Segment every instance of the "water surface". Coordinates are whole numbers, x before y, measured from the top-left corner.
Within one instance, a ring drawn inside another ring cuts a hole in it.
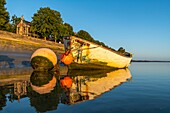
[[[109,71],[69,71],[68,75],[58,76],[58,74],[50,73],[37,73],[28,71],[28,74],[25,74],[25,79],[23,79],[23,75],[16,75],[21,77],[16,78],[10,82],[7,78],[0,76],[0,113],[15,113],[13,112],[24,113],[44,112],[53,113],[170,113],[170,92],[169,88],[170,84],[170,63],[132,63],[129,69],[125,69]]]

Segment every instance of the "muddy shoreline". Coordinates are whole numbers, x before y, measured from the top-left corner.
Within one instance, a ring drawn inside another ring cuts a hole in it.
[[[64,52],[64,48],[63,44],[57,43],[50,41],[45,40],[36,38],[35,37],[23,36],[17,34],[4,31],[1,31],[0,29],[0,75],[5,75],[5,70],[10,71],[8,70],[19,71],[17,70],[22,70],[22,68],[29,68],[31,67],[30,64],[31,57],[34,52],[35,51],[40,48],[48,48],[55,52],[56,55],[58,55]],[[7,73],[8,75],[8,72]]]

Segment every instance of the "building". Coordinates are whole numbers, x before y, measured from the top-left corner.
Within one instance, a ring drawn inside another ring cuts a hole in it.
[[[29,35],[30,27],[30,22],[24,20],[24,17],[22,16],[20,21],[17,26],[16,30],[16,34],[25,35],[23,36],[28,36]]]

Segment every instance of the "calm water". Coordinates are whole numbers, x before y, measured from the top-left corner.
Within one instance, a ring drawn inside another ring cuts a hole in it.
[[[0,83],[0,113],[15,113],[13,112],[24,113],[44,112],[53,113],[170,113],[170,89],[169,91],[170,83],[170,63],[132,63],[129,69],[123,70],[118,70],[106,72],[101,71],[97,71],[85,72],[76,71],[68,72],[69,76],[60,76],[54,75],[50,73],[38,73],[34,72],[29,75],[26,79],[18,80],[18,79],[11,83],[5,84]]]

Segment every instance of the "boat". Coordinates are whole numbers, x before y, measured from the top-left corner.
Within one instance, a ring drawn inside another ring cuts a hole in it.
[[[118,69],[121,68],[125,68],[129,66],[131,62],[132,58],[132,54],[127,52],[122,52],[107,48],[97,44],[93,42],[88,41],[77,37],[75,36],[72,36],[68,37],[64,37],[63,40],[65,51],[66,52],[71,54],[73,58],[73,63],[72,61],[71,65],[76,64],[85,65],[89,64],[92,65],[99,65],[96,67],[102,69],[104,65],[105,66]],[[80,66],[76,66],[75,67],[79,67]],[[72,66],[70,67],[74,67],[74,66]],[[86,67],[88,66],[84,66]]]

